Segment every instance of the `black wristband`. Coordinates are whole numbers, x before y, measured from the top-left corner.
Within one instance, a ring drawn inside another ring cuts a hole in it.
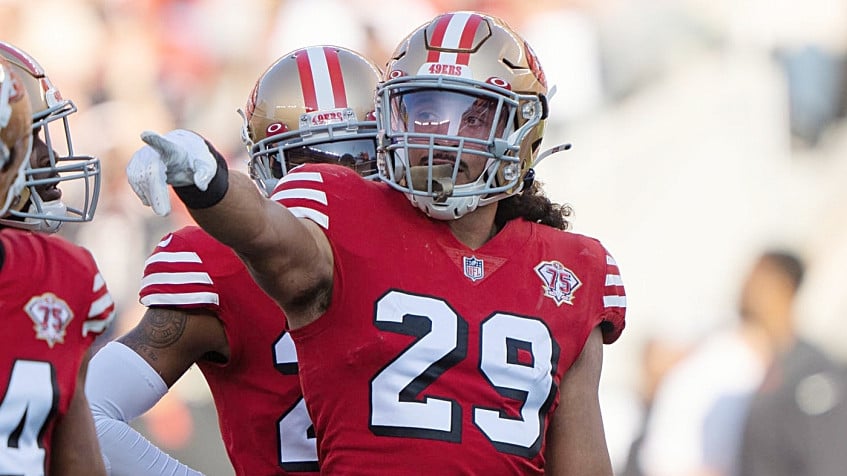
[[[228,190],[228,167],[226,161],[220,153],[216,150],[212,144],[204,140],[210,152],[216,160],[217,164],[217,170],[205,191],[202,191],[194,185],[178,187],[174,187],[174,191],[181,200],[188,208],[195,209],[201,209],[208,208],[215,205],[222,200]]]

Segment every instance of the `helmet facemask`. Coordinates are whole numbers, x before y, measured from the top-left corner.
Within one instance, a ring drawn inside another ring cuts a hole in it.
[[[9,210],[9,215],[0,221],[4,225],[36,231],[51,233],[56,232],[64,222],[87,222],[93,219],[99,197],[101,168],[99,159],[89,156],[75,154],[67,117],[78,110],[71,101],[62,101],[56,106],[33,115],[33,131],[34,143],[30,166],[25,172],[25,189],[18,204]]]
[[[68,118],[78,110],[72,101],[64,99],[35,59],[16,47],[0,41],[0,55],[10,63],[28,92],[32,112],[31,121],[33,136],[32,156],[24,177],[25,185],[19,200],[0,221],[2,225],[49,233],[56,232],[63,222],[87,222],[93,219],[99,197],[101,167],[98,159],[85,155],[77,155],[74,149]]]
[[[526,137],[543,121],[544,109],[540,96],[518,94],[501,87],[457,77],[410,76],[389,80],[379,88],[377,106],[378,119],[383,125],[380,147],[381,160],[380,177],[394,188],[405,193],[412,203],[433,218],[445,220],[456,219],[476,209],[521,191],[527,167],[522,157],[530,156],[530,151],[523,151]]]
[[[275,134],[270,130],[268,136],[254,143],[250,138],[249,122],[245,119],[242,135],[242,139],[249,152],[251,158],[248,167],[250,175],[262,191],[269,196],[280,179],[292,169],[305,163],[336,163],[353,169],[359,174],[369,179],[376,178],[376,138],[377,134],[375,121],[358,121],[353,110],[349,108],[338,113],[346,119],[339,122],[321,123],[315,120],[315,116],[326,113],[311,113],[302,114],[299,123],[299,128],[291,131],[283,130]]]

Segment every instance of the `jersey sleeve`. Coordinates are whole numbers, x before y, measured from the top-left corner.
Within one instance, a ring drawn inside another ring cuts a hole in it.
[[[603,339],[605,344],[610,344],[617,340],[621,334],[625,326],[626,302],[626,296],[623,282],[619,268],[616,261],[608,251],[604,247],[605,257],[605,280],[603,298],[603,311],[601,317],[601,327],[603,334]]]
[[[144,272],[139,293],[139,302],[147,307],[158,306],[185,308],[205,308],[217,312],[219,307],[219,294],[210,269],[211,264],[205,262],[192,242],[178,231],[164,236],[145,262]]]
[[[84,338],[90,334],[97,335],[102,334],[111,324],[114,320],[116,315],[115,304],[107,287],[106,282],[95,263],[94,268],[96,272],[93,277],[92,292],[92,296],[87,317],[82,326],[82,334]]]
[[[308,219],[320,226],[328,234],[332,234],[330,217],[334,211],[337,213],[345,209],[348,202],[360,199],[364,192],[358,185],[364,180],[352,170],[343,166],[332,164],[304,164],[294,169],[283,177],[278,183],[270,198],[285,206],[295,217]]]

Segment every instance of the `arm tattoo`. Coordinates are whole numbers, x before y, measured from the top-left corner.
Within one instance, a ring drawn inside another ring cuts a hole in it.
[[[150,308],[137,326],[119,340],[124,344],[141,354],[154,361],[159,360],[155,349],[164,349],[176,343],[182,336],[186,326],[187,316],[183,311],[164,309]]]

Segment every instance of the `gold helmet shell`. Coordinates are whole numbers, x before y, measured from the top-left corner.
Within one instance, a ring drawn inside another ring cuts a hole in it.
[[[0,59],[0,216],[5,215],[12,204],[20,198],[20,193],[23,187],[24,171],[28,165],[32,144],[31,109],[26,90],[20,80],[7,62]]]
[[[295,50],[280,57],[259,77],[243,111],[244,123],[242,139],[250,155],[249,173],[265,193],[270,194],[278,180],[296,165],[307,162],[334,162],[349,166],[365,176],[376,176],[376,124],[374,116],[374,94],[382,73],[374,63],[357,52],[337,46],[319,45]]]
[[[479,207],[522,191],[525,178],[538,154],[547,115],[547,82],[539,61],[527,42],[500,18],[467,10],[440,15],[416,29],[399,44],[388,63],[377,97],[377,120],[383,135],[380,142],[380,177],[395,188],[404,192],[415,205],[435,219],[456,219]],[[456,184],[460,159],[451,170],[433,165],[433,155],[436,150],[461,158],[470,155],[488,158],[486,169],[473,184]],[[432,117],[424,121],[410,117],[414,104],[425,101],[453,102],[453,117]],[[493,119],[487,135],[472,137],[462,134],[461,121],[481,108]],[[411,155],[429,153],[428,172],[415,171]],[[419,126],[433,121],[452,125],[436,132]],[[432,177],[422,182],[413,177]]]

